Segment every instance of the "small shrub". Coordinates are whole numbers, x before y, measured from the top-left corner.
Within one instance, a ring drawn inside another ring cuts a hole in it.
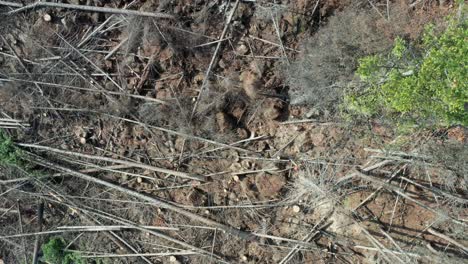
[[[14,165],[18,166],[23,165],[22,156],[23,155],[21,151],[14,144],[10,137],[7,136],[4,131],[0,130],[0,164],[7,165]]]
[[[51,239],[45,244],[41,248],[43,253],[43,257],[45,261],[49,263],[60,264],[85,264],[86,262],[81,258],[79,254],[65,251],[66,244],[64,238],[56,237]]]
[[[466,42],[468,38],[468,21],[452,19],[443,33],[439,35],[435,34],[431,27],[427,28],[421,41],[418,45],[410,45],[400,38],[396,39],[393,49],[386,54],[363,57],[359,62],[357,73],[363,83],[363,88],[348,92],[345,98],[345,108],[352,112],[369,117],[382,116],[399,118],[397,122],[401,124],[410,122],[416,125],[426,125],[447,126],[457,124],[468,125],[468,68],[466,64],[468,60],[468,46]]]

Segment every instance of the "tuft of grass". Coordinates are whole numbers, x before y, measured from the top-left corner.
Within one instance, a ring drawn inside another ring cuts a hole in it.
[[[73,252],[69,252],[65,251],[66,243],[64,239],[60,237],[54,237],[49,240],[46,244],[42,245],[43,258],[47,263],[62,264],[84,264],[87,262],[78,254]]]
[[[337,184],[337,180],[336,173],[338,168],[332,166],[313,163],[305,165],[304,169],[299,171],[297,176],[290,189],[289,198],[290,201],[300,201],[312,208],[325,204],[336,204],[340,195],[341,190]]]

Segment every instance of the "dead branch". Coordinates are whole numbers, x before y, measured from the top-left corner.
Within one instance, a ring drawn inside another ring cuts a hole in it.
[[[135,191],[88,175],[76,171],[45,160],[35,155],[29,154],[31,161],[36,163],[39,165],[52,169],[67,173],[82,179],[88,181],[103,185],[134,197],[150,202],[155,206],[167,209],[185,216],[193,220],[201,222],[224,231],[230,234],[246,240],[255,240],[254,235],[248,232],[240,230],[201,216],[197,214],[187,211],[176,205]]]
[[[129,226],[123,225],[110,225],[106,226],[102,225],[88,225],[84,226],[60,226],[56,229],[63,230],[82,232],[87,231],[85,232],[102,231],[118,231],[130,229],[134,229],[135,228]],[[157,230],[164,230],[177,231],[180,229],[179,228],[160,226],[143,226],[143,228]]]
[[[434,187],[429,188],[410,179],[402,176],[401,179],[405,181],[418,187],[428,191],[434,194],[435,195],[439,195],[439,196],[448,198],[451,200],[461,204],[468,204],[468,199],[451,194]]]
[[[211,144],[217,146],[238,151],[245,153],[256,153],[256,152],[246,149],[227,144],[222,143],[212,140],[193,135],[188,134],[161,127],[158,126],[148,125],[138,121],[126,118],[124,118],[109,114],[93,110],[88,109],[68,108],[56,108],[38,107],[34,107],[37,109],[49,109],[58,111],[79,112],[86,112],[103,115],[112,118],[116,119],[130,123],[140,125],[146,128],[144,129],[150,128],[154,129],[170,134],[180,136],[186,138],[192,139]]]
[[[131,168],[130,166],[122,165],[113,165],[115,166],[110,166],[94,168],[90,169],[79,170],[79,172],[86,173],[91,173],[95,172],[106,171],[107,170],[112,171],[116,169],[124,169]],[[21,182],[26,181],[28,181],[32,179],[31,177],[27,176],[28,177],[14,178],[16,179],[6,180],[0,180],[0,184],[8,184]],[[58,177],[63,177],[68,175],[64,173],[55,173],[55,174],[40,176],[35,179],[42,179]],[[2,212],[2,209],[0,209],[0,212]]]
[[[177,239],[155,230],[145,228],[145,227],[135,224],[127,220],[114,217],[108,215],[98,211],[92,208],[79,208],[75,205],[71,205],[62,201],[58,201],[58,202],[67,206],[75,210],[78,210],[87,214],[93,214],[105,219],[111,220],[118,223],[123,224],[127,226],[155,236],[182,246],[192,250],[202,255],[216,258],[220,263],[230,263],[225,261],[222,257],[207,251],[201,248],[196,247],[185,242]],[[57,202],[57,201],[47,198],[53,202]],[[143,255],[141,258],[145,258]]]
[[[438,237],[443,239],[456,246],[463,250],[465,254],[468,254],[468,247],[465,246],[453,239],[437,231],[432,228],[428,228],[427,231],[431,234]]]
[[[181,256],[196,255],[200,254],[198,252],[190,251],[182,251],[168,252],[152,253],[130,254],[92,254],[86,255],[87,252],[85,252],[72,250],[69,252],[75,252],[80,253],[81,258],[112,258],[133,257],[139,257],[143,256],[147,257],[156,256],[162,257],[163,256]]]
[[[124,91],[124,89],[112,78],[104,71],[91,60],[83,54],[80,51],[80,50],[75,47],[64,38],[61,34],[57,33],[55,33],[60,39],[76,53],[85,60],[99,72],[102,74],[111,82],[122,91]]]
[[[365,151],[377,153],[381,153],[381,154],[397,156],[406,157],[418,158],[420,159],[427,160],[431,159],[431,157],[426,155],[424,155],[417,153],[409,153],[398,151],[389,151],[377,149],[368,148],[364,148]]]
[[[390,191],[395,193],[405,198],[406,199],[411,201],[423,208],[434,213],[440,217],[444,219],[449,219],[453,222],[460,225],[466,226],[466,224],[438,210],[432,208],[428,206],[407,194],[404,190],[396,186],[387,183],[381,180],[374,177],[369,176],[362,172],[358,171],[355,174],[355,176],[358,176],[363,179],[383,187]]]
[[[82,40],[77,46],[77,48],[81,48],[84,44],[90,40],[93,35],[94,35],[102,29],[113,19],[115,15],[111,15],[102,23],[95,29]],[[133,1],[127,5],[126,4],[123,8],[123,10],[128,10],[126,9],[134,5],[136,1]],[[115,52],[114,50],[109,53],[110,54],[114,52]],[[70,53],[67,55],[68,56]],[[108,59],[107,57],[106,60]],[[110,56],[112,55],[108,55]]]
[[[85,158],[90,159],[115,163],[132,167],[140,168],[163,173],[176,176],[183,178],[205,182],[206,181],[205,177],[197,175],[193,175],[186,173],[182,172],[153,166],[139,163],[122,160],[111,158],[92,155],[84,154],[76,152],[62,150],[49,147],[31,144],[26,144],[20,143],[17,145],[24,147],[49,151],[62,154]]]
[[[7,6],[20,8],[23,7],[23,4],[19,3],[16,3],[4,1],[0,1],[0,5],[2,5]]]
[[[79,205],[72,200],[68,199],[62,194],[50,186],[38,181],[33,182],[48,190],[54,199],[39,193],[31,193],[31,195],[36,196],[54,203],[59,203],[64,205],[77,212],[89,223],[103,225],[91,215],[97,216],[103,219],[107,219],[127,226],[163,239],[172,242],[197,252],[202,255],[214,257],[221,263],[229,263],[222,258],[222,257],[207,251],[201,248],[196,247],[175,238],[173,238],[165,234],[152,229],[148,229],[143,226],[138,225],[128,220],[100,211],[96,209],[81,205]],[[136,254],[140,253],[134,248],[129,246],[127,242],[123,243],[123,239],[113,231],[105,231],[105,234],[114,242],[122,248],[127,249],[127,251],[132,251]],[[141,259],[148,263],[153,263],[144,256],[140,256]],[[148,204],[152,204],[149,201]],[[30,154],[31,156],[35,155]]]
[[[359,209],[360,207],[364,205],[368,202],[382,189],[383,189],[383,186],[381,186],[365,199],[358,205],[352,210],[355,211]],[[404,166],[391,175],[392,176],[385,180],[386,183],[390,183],[392,180],[398,176],[399,172],[403,170],[408,165],[404,165]]]
[[[159,18],[172,19],[176,18],[172,15],[158,12],[149,12],[134,10],[127,10],[115,8],[102,7],[82,5],[71,4],[48,2],[41,1],[37,1],[34,3],[29,5],[23,6],[8,12],[5,14],[12,15],[21,12],[32,10],[36,10],[40,8],[62,8],[67,9],[84,11],[91,12],[105,13],[126,15]],[[0,5],[13,6],[18,6],[13,3],[5,1],[0,1]]]
[[[22,234],[24,231],[23,224],[23,220],[22,216],[21,209],[20,201],[18,200],[17,199],[17,203],[18,211],[17,209],[18,215],[18,219],[20,231]],[[29,262],[28,261],[26,247],[24,238],[22,238],[21,241],[23,248],[23,255],[25,263]]]
[[[43,201],[39,201],[38,214],[37,218],[38,220],[38,231],[41,232],[42,232],[43,225],[43,221],[44,205]],[[39,254],[40,236],[38,235],[37,234],[35,240],[34,244],[33,259],[33,264],[37,264],[39,260]]]
[[[283,43],[279,28],[278,24],[274,15],[273,12],[270,12],[270,14],[273,24],[274,25],[277,36],[280,43],[280,47],[283,53],[285,59],[288,64],[290,63],[284,46]]]
[[[52,83],[47,82],[35,81],[14,78],[2,79],[0,77],[0,81],[14,81],[27,83],[31,83],[35,85],[47,86],[60,88],[62,89],[79,90],[105,94],[121,96],[124,96],[137,99],[161,104],[168,105],[169,103],[163,100],[158,99],[145,96],[137,95],[124,92],[119,92],[111,91],[103,89],[94,89],[82,87],[68,85]],[[23,123],[19,123],[25,126],[29,126],[30,125]]]
[[[328,225],[328,223],[324,223],[330,215],[326,214],[314,225],[309,233],[303,240],[308,243],[310,243],[320,232],[319,230],[323,229],[324,227]],[[288,253],[279,263],[280,264],[285,264],[290,261],[290,260],[297,252],[303,248],[301,245],[297,244]],[[319,227],[317,226],[322,225]]]
[[[412,252],[403,252],[385,249],[382,250],[385,252],[392,252],[394,254],[400,255],[402,254],[407,255],[412,257],[416,257],[418,258],[423,256]],[[359,245],[355,245],[354,248],[368,250],[373,251],[377,251],[381,250],[381,249],[364,246]]]
[[[0,218],[7,214],[19,214],[19,210],[17,210],[11,209],[15,206],[11,206],[11,207],[7,209],[5,208],[0,208],[0,212],[2,212],[2,215],[1,213]]]

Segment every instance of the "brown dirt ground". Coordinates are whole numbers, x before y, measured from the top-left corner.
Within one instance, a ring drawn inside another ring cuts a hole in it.
[[[129,21],[130,28],[115,26],[82,47],[82,52],[102,71],[114,77],[125,93],[169,101],[169,105],[153,104],[126,96],[107,96],[102,93],[62,90],[45,91],[46,97],[24,84],[5,84],[0,91],[1,110],[17,119],[26,120],[33,126],[28,130],[8,130],[17,142],[32,142],[64,150],[137,162],[211,177],[207,183],[187,180],[148,170],[129,168],[121,170],[127,173],[103,172],[93,175],[178,205],[200,215],[242,230],[275,237],[260,236],[256,241],[249,242],[208,227],[165,209],[143,204],[138,200],[99,186],[65,177],[48,183],[70,196],[69,201],[101,210],[144,226],[177,227],[178,231],[166,231],[168,235],[221,256],[232,263],[279,263],[297,243],[283,239],[302,241],[318,225],[320,232],[288,263],[374,263],[385,262],[378,253],[355,246],[375,247],[362,230],[366,230],[386,247],[395,248],[380,230],[384,230],[407,251],[416,252],[427,245],[456,253],[458,248],[424,230],[436,220],[435,214],[408,200],[384,190],[354,213],[349,211],[374,192],[375,187],[365,181],[353,180],[355,190],[316,206],[308,196],[320,195],[320,190],[309,190],[303,198],[293,199],[302,189],[295,185],[306,171],[317,177],[327,168],[336,180],[355,172],[355,167],[376,164],[383,158],[366,150],[394,147],[407,152],[417,149],[418,142],[428,142],[436,138],[440,142],[455,141],[466,145],[466,129],[454,128],[435,135],[428,132],[413,138],[396,138],[393,129],[377,122],[356,126],[319,115],[312,121],[293,123],[288,122],[306,119],[307,108],[288,105],[286,98],[288,87],[284,85],[282,71],[284,54],[292,61],[300,55],[301,43],[319,29],[329,16],[352,5],[353,1],[320,1],[317,11],[312,14],[316,1],[242,2],[235,13],[226,43],[222,46],[209,83],[210,91],[202,95],[194,125],[187,124],[186,119],[199,92],[216,45],[198,46],[218,39],[226,22],[226,1],[187,1],[138,1],[134,9],[168,12],[177,16],[177,20]],[[3,34],[20,58],[36,61],[40,58],[65,55],[73,49],[57,38],[57,31],[74,47],[108,16],[71,11],[42,9],[20,15],[28,21]],[[392,5],[401,16],[409,16],[410,24],[403,25],[403,34],[414,39],[428,21],[436,21],[450,11],[450,2],[441,7],[427,4],[410,9],[405,5]],[[44,231],[63,225],[86,225],[80,213],[61,203],[47,190],[33,190],[51,199],[46,201]],[[118,92],[116,85],[101,75],[94,75],[96,69],[79,55],[74,54],[64,62],[94,80],[92,84],[78,78],[46,77],[48,82],[90,87],[97,84],[105,89]],[[72,248],[84,251],[124,254],[129,252],[99,232],[85,234],[81,237],[67,236],[67,240],[77,239]],[[179,246],[143,232],[124,231],[119,233],[140,252],[164,251]],[[213,259],[195,254],[175,255],[171,257],[148,257],[154,263],[216,263]],[[247,150],[231,149],[216,150],[212,144],[164,132],[150,126],[162,127],[228,144],[244,140],[235,146]],[[36,230],[36,203],[26,199],[23,203],[23,221],[29,232]],[[431,193],[402,181],[396,184],[432,209]],[[80,159],[71,160],[50,153],[41,154],[77,169],[91,168]],[[399,162],[377,169],[374,176],[384,179],[403,166]],[[1,58],[2,75],[8,67],[22,76],[26,75],[17,62]],[[10,215],[0,220],[4,235],[19,232],[14,228],[5,228],[18,222]],[[10,246],[6,241],[0,257],[6,263],[18,263]],[[276,28],[264,11],[278,9],[278,28],[285,51],[280,46]],[[422,173],[427,167],[410,164],[401,174],[409,177]],[[130,1],[87,1],[98,5],[121,8]],[[134,43],[123,47],[108,60],[104,59],[106,53],[114,49],[127,37]],[[108,258],[108,263],[140,263],[141,258]],[[435,184],[442,184],[441,172],[435,168],[428,172]],[[62,110],[66,108],[85,109],[106,113],[120,118],[86,112]],[[390,38],[394,38],[383,21],[375,21]],[[13,197],[1,202],[5,209],[15,205]],[[448,231],[452,226],[435,225],[440,231]],[[117,223],[97,217],[104,225]],[[326,227],[319,221],[328,214]],[[43,21],[46,13],[52,16],[52,21]],[[382,11],[384,1],[374,1]],[[1,51],[10,53],[8,46],[4,44]],[[28,196],[28,189],[22,189],[21,195]],[[421,184],[427,184],[425,177],[419,177]],[[421,263],[436,263],[422,258]],[[173,29],[182,28],[195,34]],[[55,67],[52,60],[46,67]],[[138,121],[127,123],[124,118]]]

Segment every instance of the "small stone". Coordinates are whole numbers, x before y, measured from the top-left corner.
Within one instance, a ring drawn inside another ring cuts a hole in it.
[[[172,49],[171,48],[167,48],[161,52],[159,58],[160,61],[164,61],[170,59],[173,55],[174,54]]]
[[[240,80],[242,81],[242,86],[244,90],[244,91],[249,98],[254,99],[257,97],[257,92],[260,88],[262,85],[262,83],[259,75],[251,71],[247,70],[247,71],[242,72],[240,76]]]
[[[298,205],[294,205],[292,208],[293,212],[295,213],[299,213],[301,209]]]
[[[236,131],[238,136],[242,139],[247,139],[249,137],[248,132],[246,129],[242,128],[237,128],[237,130]]]
[[[67,28],[68,28],[68,24],[67,26],[68,22],[67,24],[67,19],[65,18],[63,18],[60,20],[63,25]]]
[[[169,262],[174,263],[180,263],[175,256],[170,256],[169,258]]]
[[[200,73],[196,75],[193,80],[194,80],[194,83],[199,83],[200,85],[203,81],[205,77],[203,73]]]
[[[46,13],[43,17],[44,21],[49,22],[53,19],[52,18],[51,15],[50,15]]]
[[[228,197],[230,198],[228,199],[235,201],[237,199],[237,195],[235,193],[231,192]]]
[[[306,113],[306,118],[315,118],[319,117],[321,113],[320,114],[320,110],[316,108],[311,108],[313,109],[309,110],[310,111]]]
[[[225,60],[220,59],[218,63],[219,67],[222,67],[220,68],[225,69],[227,65],[226,64],[224,61]]]
[[[230,167],[229,168],[230,171],[233,172],[237,172],[241,170],[242,170],[242,165],[239,163],[232,163]]]
[[[310,139],[313,145],[316,146],[321,146],[325,144],[326,142],[326,135],[324,133],[320,132],[316,133],[314,133],[310,135]]]
[[[278,108],[272,107],[264,110],[263,116],[268,120],[274,120],[278,118],[281,114],[281,113]]]
[[[220,132],[224,132],[232,129],[233,127],[232,125],[235,121],[225,113],[223,112],[218,112],[215,117],[216,118],[216,122],[218,126],[218,128]]]
[[[237,52],[242,55],[245,55],[248,51],[249,50],[247,46],[243,44],[242,44],[237,48]]]
[[[296,107],[292,107],[294,108],[290,109],[290,114],[293,116],[297,117],[301,115],[301,109]]]

